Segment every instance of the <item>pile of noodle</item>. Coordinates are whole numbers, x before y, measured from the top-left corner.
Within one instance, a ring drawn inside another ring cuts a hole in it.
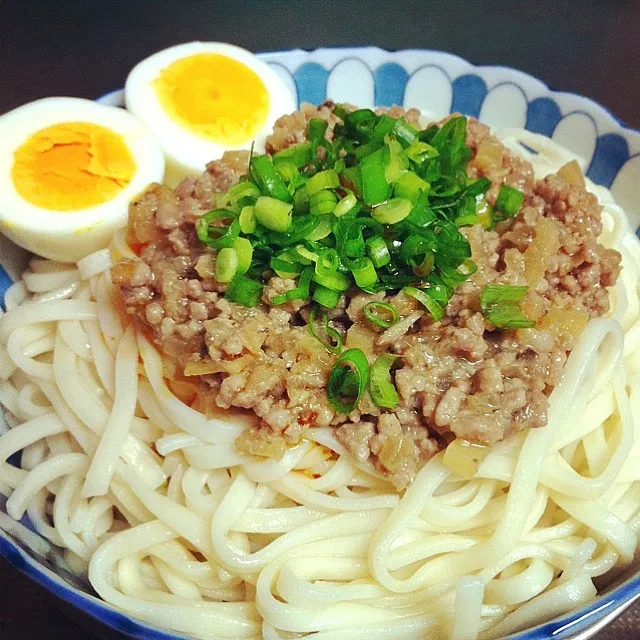
[[[570,357],[561,382],[551,395],[548,427],[523,432],[492,447],[471,479],[460,479],[443,464],[443,451],[427,463],[404,494],[399,494],[376,471],[349,458],[328,428],[310,429],[307,438],[277,461],[243,456],[233,446],[243,425],[203,416],[173,395],[166,385],[161,357],[143,334],[117,314],[109,271],[113,259],[132,254],[118,233],[110,249],[91,255],[75,266],[34,259],[22,280],[6,293],[7,312],[0,318],[0,398],[9,428],[0,437],[0,493],[8,497],[0,526],[45,556],[50,544],[64,549],[67,567],[86,577],[100,597],[129,615],[174,632],[197,638],[263,638],[271,640],[305,637],[321,640],[437,638],[467,640],[499,638],[583,605],[597,595],[594,581],[604,583],[633,560],[640,533],[640,243],[608,191],[591,185],[605,207],[602,243],[623,253],[623,273],[613,291],[610,317],[591,320]],[[545,138],[521,131],[501,132],[503,143],[529,158],[540,178],[574,157]],[[18,522],[25,515],[38,536]],[[7,460],[22,451],[19,468]]]

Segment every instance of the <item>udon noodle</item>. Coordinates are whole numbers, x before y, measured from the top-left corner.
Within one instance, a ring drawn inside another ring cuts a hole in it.
[[[110,249],[95,253],[74,266],[34,259],[24,277],[6,293],[6,312],[0,320],[0,399],[10,428],[0,437],[0,492],[8,497],[0,525],[40,554],[48,552],[45,540],[66,550],[67,565],[87,578],[102,599],[134,617],[175,632],[198,638],[313,638],[317,640],[442,638],[464,640],[499,638],[578,607],[596,596],[595,577],[609,578],[633,560],[640,531],[640,245],[625,216],[606,190],[590,185],[605,207],[602,243],[623,253],[623,273],[613,292],[609,317],[591,320],[569,359],[561,382],[551,395],[548,427],[522,432],[493,446],[470,481],[458,478],[443,463],[443,451],[430,460],[402,496],[374,469],[349,457],[328,428],[309,429],[308,437],[277,461],[242,456],[233,445],[243,426],[231,420],[209,419],[175,397],[166,386],[161,356],[134,324],[126,325],[116,311],[109,269],[113,256],[131,255],[120,233]],[[574,157],[545,138],[516,130],[501,132],[502,142],[531,161],[539,179]],[[39,536],[16,522],[25,516]],[[7,460],[22,451],[19,467]]]

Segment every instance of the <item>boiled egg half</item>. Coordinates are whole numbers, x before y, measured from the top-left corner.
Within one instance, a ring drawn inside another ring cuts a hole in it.
[[[166,49],[153,55],[139,63],[129,74],[125,88],[126,108],[146,123],[160,142],[166,155],[167,169],[166,181],[173,186],[185,175],[197,175],[203,172],[207,163],[220,157],[227,150],[250,149],[253,143],[256,152],[263,153],[266,139],[278,117],[296,110],[295,98],[276,72],[250,52],[229,44],[210,42],[191,42]]]
[[[162,182],[164,173],[164,156],[161,148],[146,126],[132,115],[119,108],[103,106],[89,100],[59,97],[40,100],[20,107],[0,117],[0,230],[17,244],[43,257],[68,262],[74,262],[108,245],[115,231],[126,224],[129,202],[152,182]]]

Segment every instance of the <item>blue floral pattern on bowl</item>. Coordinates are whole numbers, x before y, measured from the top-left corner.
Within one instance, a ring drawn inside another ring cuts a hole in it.
[[[310,51],[297,50],[259,54],[281,77],[298,102],[320,103],[327,99],[366,107],[399,105],[419,108],[439,118],[456,111],[476,117],[495,127],[518,127],[549,136],[584,159],[587,174],[594,182],[611,189],[616,199],[626,210],[635,229],[640,225],[640,133],[626,127],[602,107],[589,99],[574,94],[552,91],[540,81],[522,72],[499,66],[475,66],[452,54],[426,50],[387,51],[373,47],[321,49]],[[122,613],[97,598],[59,566],[54,557],[44,558],[28,550],[0,529],[0,555],[56,595],[108,626],[131,638],[165,640],[180,637],[153,628]],[[585,607],[526,631],[510,636],[510,640],[585,639],[590,636],[616,613],[640,596],[640,572],[631,568],[611,588]],[[0,302],[8,287],[24,268],[26,255],[0,235]],[[122,91],[115,91],[100,98],[104,104],[122,105]]]

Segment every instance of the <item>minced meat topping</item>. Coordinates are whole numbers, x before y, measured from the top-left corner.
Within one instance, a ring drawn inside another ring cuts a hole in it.
[[[560,378],[568,355],[588,320],[609,310],[608,288],[614,284],[619,274],[620,254],[597,243],[602,228],[600,204],[585,188],[581,173],[570,165],[538,181],[529,163],[511,154],[483,123],[468,121],[467,142],[472,154],[467,174],[492,180],[486,199],[493,206],[503,183],[524,192],[525,200],[517,216],[486,230],[479,224],[461,229],[469,242],[477,271],[457,288],[437,323],[414,298],[400,291],[368,294],[358,289],[348,290],[329,313],[330,326],[342,334],[345,346],[362,349],[371,362],[382,353],[396,353],[395,385],[400,399],[394,410],[380,409],[366,393],[357,408],[348,415],[337,414],[327,397],[327,378],[336,359],[307,329],[311,304],[297,299],[272,307],[273,298],[296,287],[296,281],[274,275],[267,280],[260,305],[249,309],[223,298],[226,286],[214,280],[214,253],[199,241],[194,227],[201,215],[211,209],[213,195],[228,190],[246,172],[248,153],[231,151],[209,165],[202,177],[185,179],[175,190],[154,184],[130,207],[128,239],[140,259],[120,261],[112,270],[113,281],[120,289],[125,309],[146,329],[172,366],[172,390],[201,410],[241,408],[257,415],[256,428],[247,430],[236,444],[244,452],[266,456],[280,456],[286,446],[300,441],[309,427],[333,427],[337,438],[357,460],[371,462],[399,488],[406,486],[426,461],[455,438],[488,446],[518,430],[546,425],[548,397]],[[487,284],[528,286],[522,309],[537,325],[533,328],[499,331],[482,315],[480,297]],[[307,124],[312,117],[328,120],[328,138],[337,119],[329,103],[280,118],[266,146],[270,154],[305,140]],[[399,321],[387,330],[365,319],[363,309],[370,300],[387,301],[399,311]],[[418,123],[418,112],[405,112],[406,120]],[[403,114],[395,107],[391,116]]]

